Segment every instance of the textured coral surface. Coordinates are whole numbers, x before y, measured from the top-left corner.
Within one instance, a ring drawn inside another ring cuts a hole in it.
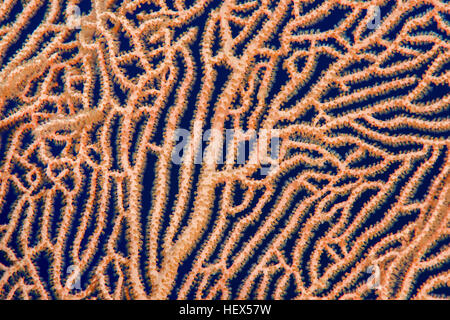
[[[450,4],[445,0],[185,0],[1,0],[0,9],[0,299],[450,299]],[[198,150],[205,150],[205,159],[217,159],[215,151],[227,129],[277,132],[280,143],[276,163],[268,174],[262,174],[260,163],[251,161],[256,151],[251,148],[251,135],[240,134],[224,152],[227,162],[195,161]],[[177,142],[174,137],[180,128],[193,133],[178,165],[172,158]],[[233,150],[241,143],[250,145],[244,163],[235,163]],[[199,133],[210,129],[220,133],[207,139]]]

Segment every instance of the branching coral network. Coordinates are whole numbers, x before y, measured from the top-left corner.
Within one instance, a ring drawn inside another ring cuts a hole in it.
[[[448,299],[450,295],[450,117],[450,5],[445,0],[322,0],[193,0],[189,1],[125,0],[3,0],[0,4],[0,298],[5,299]],[[263,174],[249,132],[276,132],[280,142],[277,157],[263,160],[273,166],[268,174]],[[171,161],[178,141],[174,137],[180,127],[191,132],[180,164]],[[195,161],[200,149],[207,159],[216,160],[228,129],[239,132],[224,149],[224,161]],[[241,143],[249,146],[244,163],[234,161]],[[205,137],[202,133],[209,129],[222,134]]]

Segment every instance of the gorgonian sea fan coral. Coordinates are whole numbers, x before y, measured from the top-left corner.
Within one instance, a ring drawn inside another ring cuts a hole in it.
[[[419,299],[450,298],[449,144],[450,116],[450,5],[444,0],[315,1],[305,0],[204,0],[176,1],[3,0],[0,4],[0,291],[1,299],[188,299]],[[251,144],[249,134],[238,135],[224,151],[226,162],[194,161],[199,149],[205,150],[206,159],[214,158],[223,136],[192,134],[180,164],[172,163],[176,133],[181,127],[191,132],[211,130],[225,134],[227,129],[245,132],[277,131],[279,142],[277,164],[267,175],[261,174],[262,164],[251,162],[256,150],[249,148],[244,164],[232,160],[241,142]],[[368,270],[377,270],[377,285],[371,287]],[[379,23],[373,28],[374,8],[378,9]]]

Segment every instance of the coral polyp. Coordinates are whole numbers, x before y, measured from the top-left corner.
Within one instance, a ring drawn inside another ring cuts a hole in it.
[[[123,0],[4,0],[0,5],[0,299],[450,299],[450,20],[450,5],[440,0],[259,0],[199,0],[187,1]]]

